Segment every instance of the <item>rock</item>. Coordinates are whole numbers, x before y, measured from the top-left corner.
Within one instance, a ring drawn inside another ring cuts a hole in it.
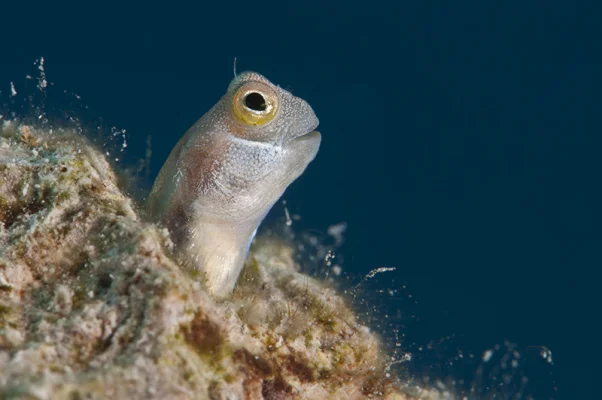
[[[217,302],[204,291],[194,272],[181,269],[166,231],[141,219],[134,203],[118,187],[116,174],[99,151],[75,133],[68,130],[48,131],[4,120],[0,134],[0,399],[273,399],[436,398],[432,393],[409,395],[402,382],[387,375],[380,338],[361,323],[332,287],[297,272],[290,245],[274,239],[258,239],[231,300]]]

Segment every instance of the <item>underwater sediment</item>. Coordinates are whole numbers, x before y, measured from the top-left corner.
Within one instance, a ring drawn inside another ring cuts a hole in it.
[[[274,239],[258,239],[231,299],[218,302],[206,293],[194,273],[180,268],[166,230],[142,220],[133,201],[119,189],[117,176],[103,155],[79,135],[69,130],[46,130],[8,121],[0,122],[0,399],[259,399],[452,398],[438,392],[408,385],[386,372],[388,366],[380,338],[361,322],[340,295],[325,283],[297,272],[291,246]]]

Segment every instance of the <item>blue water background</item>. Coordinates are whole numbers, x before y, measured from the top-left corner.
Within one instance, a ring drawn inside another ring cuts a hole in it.
[[[446,345],[480,357],[483,351],[508,339],[527,352],[545,345],[553,351],[554,367],[528,373],[542,384],[542,398],[593,398],[595,356],[599,335],[593,333],[599,317],[600,219],[600,143],[602,106],[599,9],[568,2],[400,2],[231,2],[177,6],[92,6],[4,11],[3,42],[0,52],[0,89],[6,95],[12,80],[20,91],[35,60],[44,55],[47,77],[57,87],[79,94],[89,110],[79,110],[84,118],[102,117],[107,124],[128,130],[128,158],[144,158],[147,136],[152,136],[152,176],[183,132],[223,94],[232,74],[233,57],[238,57],[238,70],[256,70],[311,103],[319,118],[323,141],[318,157],[284,195],[292,212],[302,215],[301,227],[323,232],[332,224],[347,221],[346,243],[341,250],[345,271],[359,276],[384,265],[398,268],[382,277],[382,287],[406,288],[401,297],[413,300],[390,304],[392,309],[411,303],[413,317],[407,320],[406,344],[422,344],[455,335]],[[448,349],[439,354],[443,360],[452,359],[457,352]],[[284,215],[280,205],[276,217]]]

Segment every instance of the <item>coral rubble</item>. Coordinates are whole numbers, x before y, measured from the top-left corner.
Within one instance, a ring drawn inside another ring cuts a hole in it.
[[[52,132],[5,120],[0,129],[0,399],[59,399],[270,399],[439,398],[439,394],[427,391],[410,396],[399,382],[388,376],[378,336],[362,325],[340,296],[329,286],[296,272],[291,247],[276,240],[258,240],[231,300],[217,302],[206,294],[194,273],[180,268],[166,231],[141,219],[133,202],[118,188],[116,175],[101,153],[76,134],[64,129]]]

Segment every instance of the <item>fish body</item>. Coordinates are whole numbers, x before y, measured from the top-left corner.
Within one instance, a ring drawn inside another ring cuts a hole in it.
[[[148,202],[148,212],[152,219],[162,222],[168,229],[177,248],[192,267],[203,272],[207,290],[217,297],[224,297],[231,293],[245,261],[251,241],[259,225],[269,210],[293,181],[298,178],[316,155],[321,141],[320,133],[315,130],[319,122],[308,103],[275,85],[259,74],[252,72],[245,72],[235,77],[220,101],[191,127],[173,149],[155,181]]]

